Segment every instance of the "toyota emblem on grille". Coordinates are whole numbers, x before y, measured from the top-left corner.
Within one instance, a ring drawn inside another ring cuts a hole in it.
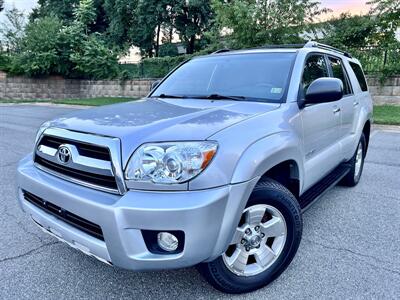
[[[70,161],[71,157],[71,151],[66,145],[62,145],[58,148],[57,155],[58,161],[64,164],[66,164]]]

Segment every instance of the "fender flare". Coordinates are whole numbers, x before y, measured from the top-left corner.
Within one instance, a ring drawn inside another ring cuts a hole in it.
[[[360,111],[357,126],[356,124],[356,129],[355,133],[356,137],[356,142],[354,143],[353,152],[355,152],[357,148],[358,144],[358,142],[360,139],[363,132],[364,127],[367,122],[370,121],[371,128],[372,126],[372,114],[369,112],[364,108],[363,107]]]
[[[258,140],[249,146],[243,153],[235,167],[231,182],[236,183],[244,182],[256,177],[260,177],[273,167],[285,161],[291,160],[297,163],[298,171],[298,175],[300,183],[300,191],[304,181],[304,159],[302,153],[303,146],[300,138],[290,131],[281,131]]]

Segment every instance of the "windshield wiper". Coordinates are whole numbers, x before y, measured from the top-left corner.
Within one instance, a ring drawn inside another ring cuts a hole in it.
[[[170,95],[162,93],[163,94],[161,94],[157,96],[151,96],[151,98],[169,98],[180,99],[187,98],[186,96],[174,95]]]
[[[242,96],[232,96],[217,94],[209,94],[211,95],[203,96],[194,96],[193,98],[207,99],[214,100],[228,100],[241,101],[246,100],[246,97]]]

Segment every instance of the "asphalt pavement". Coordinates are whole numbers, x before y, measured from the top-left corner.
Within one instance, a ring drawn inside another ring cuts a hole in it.
[[[169,271],[138,273],[110,267],[69,247],[44,233],[19,209],[16,199],[16,167],[18,161],[32,150],[36,130],[42,122],[69,112],[76,108],[53,106],[25,105],[0,105],[0,299],[186,299],[223,299],[227,298],[244,299],[350,299],[399,299],[400,291],[400,130],[379,127],[373,131],[361,182],[356,188],[335,187],[304,214],[303,238],[297,254],[290,266],[278,279],[267,287],[252,293],[235,296],[222,294],[209,286],[193,268]]]

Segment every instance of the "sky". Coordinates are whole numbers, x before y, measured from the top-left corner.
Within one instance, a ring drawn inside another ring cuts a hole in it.
[[[353,14],[358,14],[362,13],[364,14],[368,12],[368,7],[366,4],[367,0],[320,0],[323,7],[328,7],[334,11],[329,15],[338,15],[342,12],[350,11]],[[28,12],[34,7],[38,0],[5,0],[5,4],[6,8],[11,8],[14,4],[16,8],[27,11]]]
[[[364,14],[368,13],[369,9],[369,5],[366,4],[367,0],[322,0],[321,3],[323,7],[331,8],[332,12],[328,15],[333,16],[337,16],[344,12],[349,12],[352,14]]]

